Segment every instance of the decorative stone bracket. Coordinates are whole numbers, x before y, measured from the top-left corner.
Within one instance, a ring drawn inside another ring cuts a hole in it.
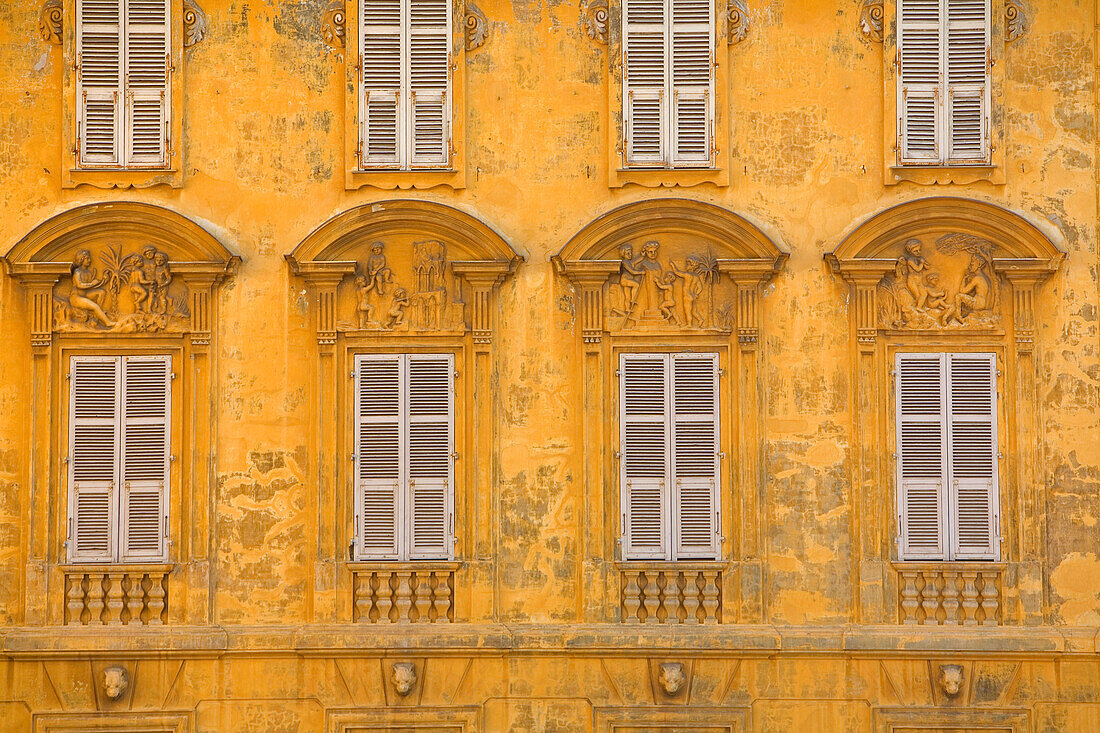
[[[190,48],[204,39],[208,29],[207,19],[204,12],[195,0],[184,0],[183,4],[184,36],[184,48]]]
[[[484,45],[487,41],[489,34],[489,26],[488,19],[480,9],[471,2],[467,2],[464,18],[465,38],[465,47],[467,51],[472,51]]]

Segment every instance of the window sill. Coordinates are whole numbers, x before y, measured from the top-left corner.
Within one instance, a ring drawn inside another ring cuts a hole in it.
[[[183,171],[174,168],[140,169],[110,168],[71,168],[63,172],[62,188],[73,188],[83,185],[106,189],[117,188],[144,188],[161,185],[177,188],[183,188]]]
[[[668,570],[675,571],[681,571],[689,569],[702,571],[707,570],[723,570],[729,567],[731,563],[724,561],[683,559],[674,561],[660,560],[619,560],[614,563],[617,569],[623,571],[643,571],[647,570],[658,571]]]
[[[411,561],[389,560],[355,560],[344,563],[352,572],[376,571],[391,572],[431,570],[440,571],[456,571],[464,565],[461,561],[451,560],[417,560]]]
[[[998,185],[1005,184],[1005,175],[1003,166],[991,165],[962,165],[954,166],[910,164],[906,165],[889,165],[884,185],[896,185],[904,181],[922,185],[967,184],[985,181]]]
[[[727,168],[700,167],[702,168],[615,168],[610,171],[609,187],[616,188],[633,185],[651,188],[668,187],[690,187],[707,184],[723,187],[729,187],[729,172]]]
[[[345,190],[356,190],[363,187],[371,187],[384,190],[428,189],[439,186],[444,186],[456,190],[465,188],[465,169],[447,168],[449,169],[418,169],[404,170],[398,169],[350,170],[346,171]]]

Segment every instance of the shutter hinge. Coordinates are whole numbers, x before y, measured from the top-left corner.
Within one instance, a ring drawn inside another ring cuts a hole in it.
[[[170,374],[170,378],[171,380],[175,380],[177,378],[177,374],[175,372],[171,372]]]
[[[726,375],[726,371],[723,367],[718,369],[718,374],[720,377]]]
[[[718,450],[717,455],[720,460],[725,460],[726,456],[727,455],[725,451],[719,451]]]
[[[70,462],[70,456],[66,456],[62,459],[65,464],[69,464]]]
[[[614,454],[614,458],[617,460],[621,459],[622,455],[620,451],[615,451]]]
[[[349,541],[348,552],[349,560],[354,560],[355,558],[354,549],[357,543],[357,536],[352,538],[350,542]]]
[[[618,377],[622,376],[621,375],[621,370],[618,370],[618,368],[615,372],[615,376]]]
[[[357,375],[356,376],[356,372],[354,369],[349,371],[349,378],[351,379],[355,379]]]
[[[452,451],[450,455],[451,455],[451,457],[452,461],[456,461],[460,460],[458,451]]]
[[[170,454],[169,459],[170,462],[174,462],[176,461],[176,457],[174,454]]]
[[[66,373],[65,377],[67,380],[71,380],[72,378],[72,373],[70,372],[68,373]]]
[[[356,455],[354,454],[349,454],[349,460],[354,462],[356,459]]]
[[[68,520],[68,531],[66,537],[71,539],[72,533],[73,521],[71,517]],[[67,548],[67,542],[63,543]]]

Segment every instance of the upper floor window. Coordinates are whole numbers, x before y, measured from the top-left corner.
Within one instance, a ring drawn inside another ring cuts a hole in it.
[[[451,160],[452,67],[451,62],[451,0],[359,0],[359,132],[358,159],[361,169],[388,168],[447,168]]]
[[[73,356],[70,360],[69,386],[68,481],[69,486],[68,555],[72,562],[145,562],[166,560],[167,497],[170,475],[171,359],[170,355],[140,356]]]
[[[623,0],[623,129],[626,164],[631,167],[670,168],[712,166],[714,157],[714,10],[711,0]]]
[[[898,103],[899,164],[987,165],[990,158],[990,0],[898,0]]]
[[[898,509],[901,538],[900,554],[902,560],[995,560],[999,558],[998,526],[999,522],[997,426],[996,355],[987,353],[900,353],[896,355],[896,411],[898,491]]]
[[[450,354],[373,354],[356,356],[355,379],[355,420],[356,552],[359,559],[447,559],[453,554],[454,488],[454,357]]]
[[[132,168],[162,168],[167,166],[171,127],[169,82],[172,66],[170,0],[77,0],[77,115],[78,119],[77,164],[81,167]]]
[[[708,353],[662,354],[658,353],[625,353],[620,355],[620,473],[624,538],[623,545],[625,559],[716,559],[719,552],[719,465],[718,354]]]

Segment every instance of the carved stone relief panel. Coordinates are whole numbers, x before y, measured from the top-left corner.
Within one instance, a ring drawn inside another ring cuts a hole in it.
[[[945,234],[910,238],[895,245],[898,255],[893,270],[884,275],[878,285],[879,317],[880,327],[890,329],[993,329],[1002,327],[1001,306],[1003,301],[1001,280],[993,267],[998,248],[992,242],[970,234],[946,233]]]
[[[71,273],[58,281],[53,290],[54,326],[56,331],[86,331],[115,333],[184,331],[188,329],[190,317],[188,288],[181,279],[173,276],[169,255],[150,243],[130,251],[119,245],[109,245],[97,250],[79,248],[73,259]]]

